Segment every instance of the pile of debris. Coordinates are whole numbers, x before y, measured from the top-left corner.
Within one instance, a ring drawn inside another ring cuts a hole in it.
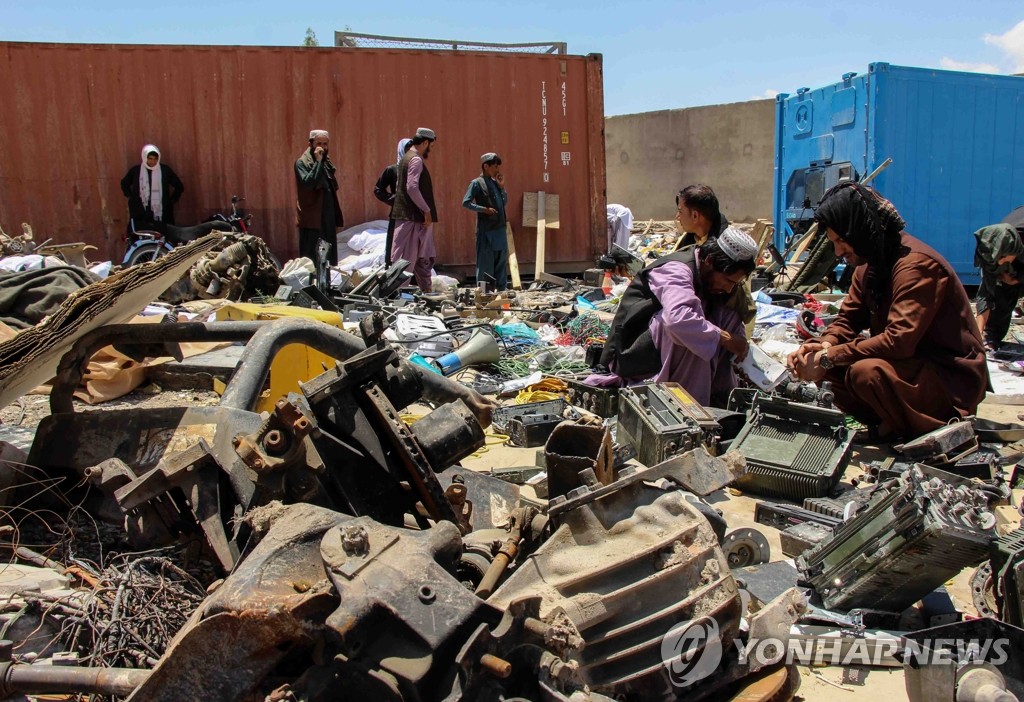
[[[726,408],[702,407],[675,383],[647,384],[621,390],[588,386],[580,381],[595,364],[630,269],[650,253],[614,251],[581,281],[543,274],[529,290],[497,293],[462,287],[424,295],[406,288],[403,260],[347,289],[322,290],[288,274],[279,288],[243,291],[225,274],[244,240],[216,250],[214,240],[203,240],[94,286],[117,287],[120,303],[88,286],[42,322],[0,345],[4,405],[49,378],[51,414],[29,431],[0,430],[0,457],[13,476],[7,484],[4,590],[1,694],[78,693],[141,700],[331,700],[340,694],[374,700],[503,700],[791,699],[802,681],[798,665],[868,660],[867,665],[904,667],[911,699],[1018,699],[1024,678],[999,646],[978,648],[980,639],[1022,644],[1024,533],[1018,509],[1024,477],[1006,445],[1024,439],[1024,427],[965,420],[870,457],[852,446],[855,428],[833,404],[830,389],[792,379],[778,360],[817,328],[839,297],[760,292],[754,345]],[[96,351],[112,346],[135,358],[176,357],[182,375],[223,387],[216,406],[179,405],[78,411],[73,399]],[[162,324],[120,324],[173,285],[242,291],[207,320],[167,317]],[[192,372],[213,362],[183,353],[184,344],[236,344],[224,371]],[[956,603],[943,585],[973,568],[973,602]],[[972,607],[986,619],[964,619]]]

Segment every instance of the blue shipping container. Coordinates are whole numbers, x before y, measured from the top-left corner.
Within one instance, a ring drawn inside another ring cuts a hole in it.
[[[895,66],[885,63],[872,63],[867,75],[845,74],[841,82],[815,90],[799,89],[796,95],[781,94],[777,98],[774,197],[775,244],[782,250],[795,233],[805,232],[813,218],[813,210],[824,191],[844,178],[861,179],[890,157],[894,162],[871,183],[896,206],[907,222],[907,231],[933,246],[948,259],[966,285],[980,282],[973,262],[975,230],[998,221],[1024,201],[1024,77],[981,74]]]

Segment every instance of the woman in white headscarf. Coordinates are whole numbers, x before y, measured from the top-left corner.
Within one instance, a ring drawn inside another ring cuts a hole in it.
[[[183,183],[171,168],[162,162],[159,148],[151,143],[143,147],[141,154],[141,163],[130,168],[120,183],[122,191],[128,200],[130,220],[128,224],[128,231],[159,227],[164,224],[175,224],[174,207],[184,191]]]

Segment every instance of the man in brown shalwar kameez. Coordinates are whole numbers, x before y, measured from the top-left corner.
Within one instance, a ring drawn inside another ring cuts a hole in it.
[[[989,381],[983,343],[964,288],[948,262],[934,249],[902,230],[905,223],[891,203],[866,186],[844,182],[825,193],[814,217],[833,244],[837,255],[856,268],[851,287],[837,318],[817,340],[803,344],[788,360],[801,379],[832,381],[837,406],[869,427],[874,439],[910,438],[932,431],[952,419],[976,413]],[[866,328],[870,337],[860,335]]]

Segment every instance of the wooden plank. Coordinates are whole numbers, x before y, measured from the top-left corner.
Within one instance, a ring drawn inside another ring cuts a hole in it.
[[[512,280],[512,285],[513,289],[520,290],[522,287],[519,266],[516,253],[514,237],[511,225],[508,221],[506,227],[508,254],[508,263]]]
[[[806,233],[804,237],[788,259],[786,263],[797,263],[806,250],[816,238],[816,236],[818,229],[817,223],[813,223]]]
[[[537,192],[537,220],[536,224],[537,228],[535,270],[535,276],[544,272],[546,254],[545,250],[546,230],[546,195],[543,191]]]
[[[540,211],[538,207],[538,193],[528,192],[523,194],[523,218],[522,227],[533,227],[537,226]],[[546,228],[560,228],[559,219],[559,195],[545,192],[543,217]]]

